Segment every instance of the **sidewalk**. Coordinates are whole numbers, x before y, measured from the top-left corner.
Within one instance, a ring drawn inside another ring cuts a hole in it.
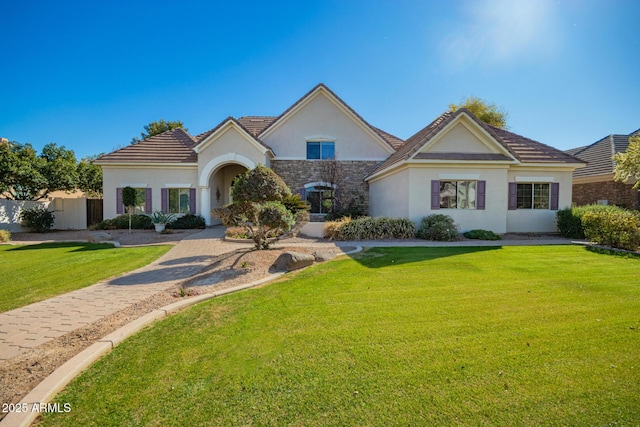
[[[174,286],[179,282],[201,271],[215,257],[230,250],[234,250],[243,245],[225,243],[221,239],[224,234],[224,227],[213,227],[188,237],[181,241],[159,259],[151,264],[120,277],[98,283],[94,285],[0,314],[0,360],[10,359],[24,352],[91,323]]]

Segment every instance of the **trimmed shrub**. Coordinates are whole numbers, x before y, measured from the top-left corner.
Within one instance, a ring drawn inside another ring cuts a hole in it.
[[[563,209],[558,211],[556,215],[556,223],[559,233],[564,237],[578,239],[585,239],[585,234],[582,219],[583,215],[587,212],[619,212],[624,211],[624,209],[616,206],[612,206],[592,204]]]
[[[33,207],[22,210],[20,214],[21,225],[33,232],[42,233],[50,231],[55,223],[55,217],[54,213],[41,206],[35,206]]]
[[[582,217],[582,223],[585,235],[590,241],[601,245],[630,250],[637,250],[640,245],[640,232],[639,225],[640,219],[637,213],[623,210],[619,211],[610,211],[587,211]]]
[[[454,241],[458,239],[458,229],[453,220],[450,216],[442,214],[434,214],[422,218],[420,226],[416,234],[418,238],[436,241]]]
[[[181,217],[179,217],[172,222],[167,224],[167,228],[174,229],[203,229],[206,227],[205,223],[205,219],[200,215],[187,214]]]
[[[111,219],[104,220],[92,227],[93,229],[98,230],[129,229],[129,214],[123,214]],[[142,214],[131,214],[131,229],[150,229],[154,227],[151,219],[148,215]]]
[[[374,218],[366,217],[353,220],[349,218],[339,221],[330,222],[328,228],[325,224],[325,236],[335,240],[368,240],[391,239],[405,239],[414,237],[415,231],[415,225],[410,220],[402,218],[384,218],[386,217]]]
[[[11,233],[7,230],[0,230],[0,242],[9,242],[11,239]]]
[[[501,237],[495,233],[489,230],[478,229],[474,229],[466,232],[462,235],[469,239],[488,240],[501,240]]]

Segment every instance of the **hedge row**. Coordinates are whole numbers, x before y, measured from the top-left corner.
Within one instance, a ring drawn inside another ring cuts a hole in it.
[[[586,238],[590,241],[602,245],[631,250],[637,250],[640,245],[640,213],[636,211],[631,211],[615,206],[591,205],[562,209],[557,214],[557,224],[560,234],[566,237],[580,239]]]
[[[458,240],[458,229],[451,217],[446,215],[437,214],[424,217],[421,221],[420,226],[417,230],[412,221],[404,218],[372,218],[368,217],[353,219],[346,217],[336,221],[329,221],[325,223],[325,237],[334,240],[367,240],[390,239],[407,239],[416,237],[429,240],[448,241]]]
[[[389,239],[400,239],[413,238],[415,234],[415,225],[410,220],[402,218],[384,218],[386,217],[375,218],[365,217],[352,220],[349,216],[342,219],[325,223],[325,237],[334,240],[366,240]]]
[[[205,221],[203,217],[199,215],[188,214],[178,218],[174,221],[166,225],[168,229],[192,229],[205,228]],[[92,227],[92,229],[101,230],[128,229],[129,227],[129,214],[123,214],[111,219],[104,220]],[[151,229],[154,227],[150,216],[143,214],[131,214],[131,229]]]

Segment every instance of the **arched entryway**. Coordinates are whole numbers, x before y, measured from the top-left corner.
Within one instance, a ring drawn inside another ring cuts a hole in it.
[[[234,178],[247,170],[255,167],[255,165],[250,159],[238,154],[232,153],[211,160],[203,169],[200,176],[201,206],[201,215],[205,218],[205,222],[209,225],[219,224],[221,222],[211,216],[211,210],[225,205],[232,202],[231,193],[231,188]]]

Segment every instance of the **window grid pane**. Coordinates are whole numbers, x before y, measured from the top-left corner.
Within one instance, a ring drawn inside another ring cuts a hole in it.
[[[477,181],[440,181],[440,208],[447,209],[476,209],[476,191]]]
[[[320,156],[321,146],[319,142],[307,142],[307,159],[320,159]]]
[[[323,142],[322,145],[322,159],[333,159],[334,157],[334,151],[335,151],[333,142]]]
[[[517,184],[517,209],[532,209],[532,184]]]
[[[180,214],[188,214],[190,211],[190,190],[187,188],[169,188],[168,191],[168,207],[169,213]]]
[[[533,187],[534,188],[533,195],[533,209],[549,209],[549,203],[550,199],[549,194],[549,188],[550,188],[549,184],[534,184]]]

